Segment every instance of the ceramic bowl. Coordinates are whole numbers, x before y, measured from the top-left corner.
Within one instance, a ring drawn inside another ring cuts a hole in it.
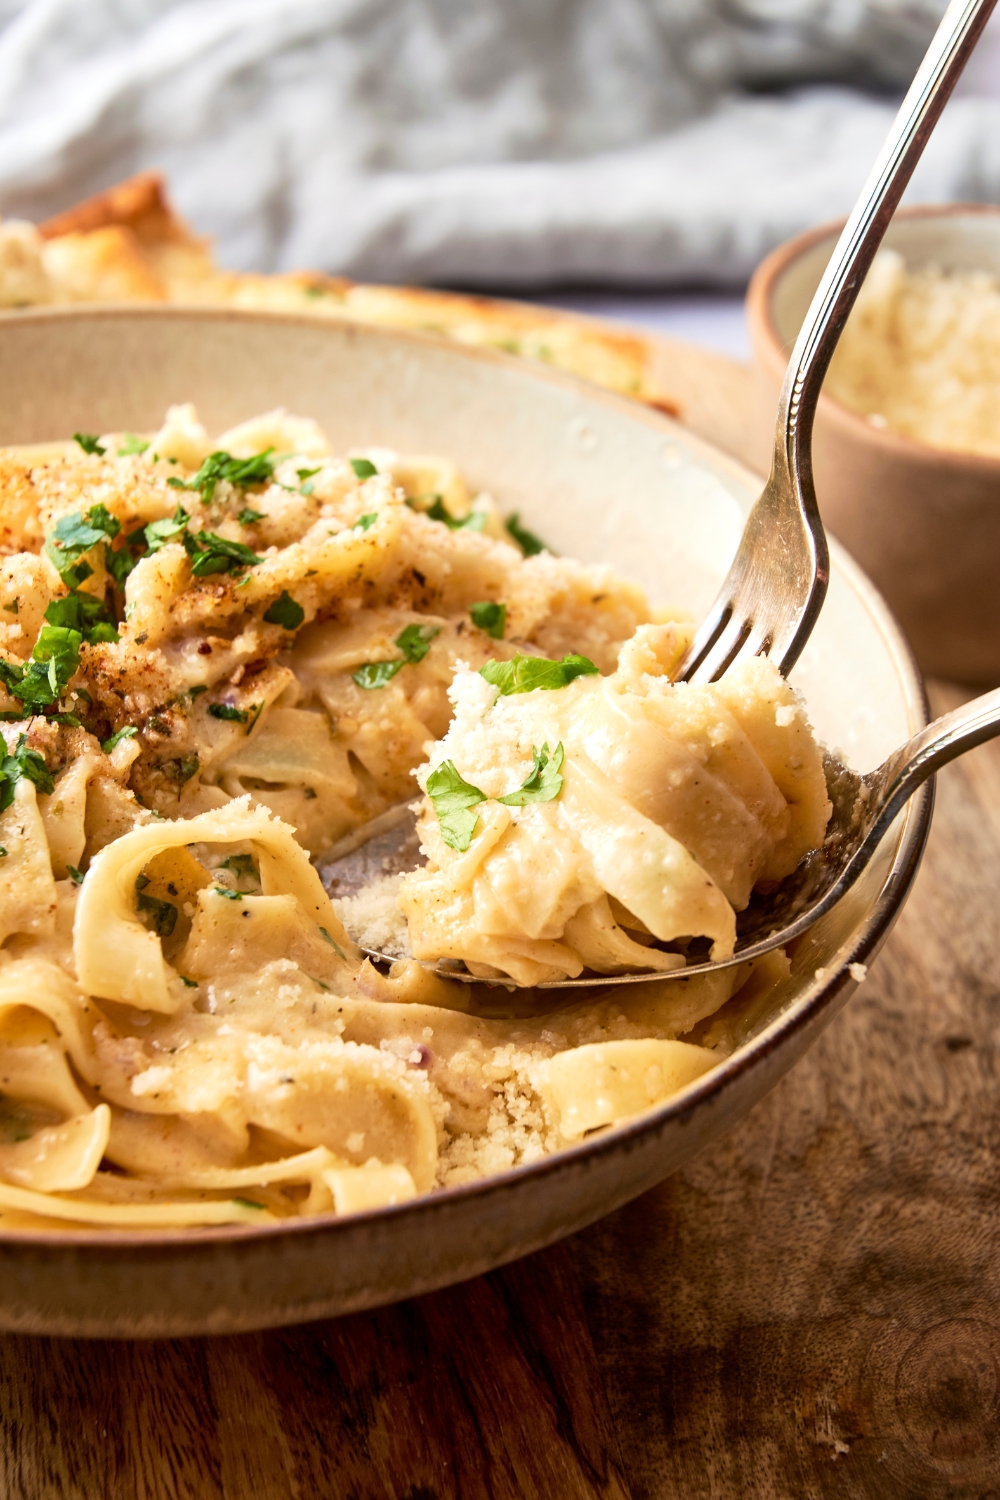
[[[168,404],[193,399],[211,432],[278,404],[318,420],[337,447],[372,444],[450,455],[475,486],[488,487],[505,509],[517,509],[559,552],[609,564],[646,587],[654,603],[677,602],[699,615],[710,603],[735,547],[760,481],[662,415],[539,367],[424,336],[268,314],[124,309],[25,312],[0,317],[0,443],[45,441],[72,432],[154,428]],[[240,1331],[355,1311],[471,1277],[571,1233],[651,1187],[741,1118],[799,1057],[847,998],[856,980],[847,965],[869,962],[892,923],[914,874],[929,820],[929,792],[912,800],[861,882],[797,949],[791,976],[745,1022],[745,1043],[718,1068],[648,1115],[535,1164],[395,1207],[351,1217],[324,1216],[267,1226],[162,1232],[0,1231],[0,1328],[49,1334],[128,1337]],[[855,564],[835,545],[829,601],[794,678],[807,696],[817,732],[863,770],[924,723],[923,699],[911,658],[883,602]]]
[[[996,560],[1000,552],[1000,459],[938,449],[877,427],[830,396],[820,396],[814,432],[815,487],[825,523],[867,571],[897,615],[924,672],[990,685],[1000,680],[1000,612],[996,607]],[[756,446],[762,466],[769,463],[777,398],[790,351],[842,226],[836,223],[807,232],[779,247],[757,269],[747,294],[747,312],[757,377]],[[948,270],[984,269],[1000,276],[1000,207],[954,205],[903,210],[892,222],[883,241],[914,267],[935,263]]]

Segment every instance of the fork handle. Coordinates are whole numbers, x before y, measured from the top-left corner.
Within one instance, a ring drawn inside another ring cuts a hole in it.
[[[925,780],[946,764],[979,745],[1000,735],[1000,688],[996,688],[934,721],[887,758],[883,765],[864,780],[877,786],[884,801],[878,819],[880,827],[887,827],[901,807]]]
[[[812,479],[811,434],[821,385],[842,330],[887,227],[931,133],[995,5],[997,0],[951,0],[820,281],[793,349],[780,397],[775,439],[774,469],[798,480],[800,505],[820,525]],[[782,669],[787,672],[793,659],[789,651]]]

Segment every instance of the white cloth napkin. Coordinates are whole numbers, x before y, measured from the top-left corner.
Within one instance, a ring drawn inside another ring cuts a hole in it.
[[[943,0],[83,0],[0,0],[0,213],[40,218],[145,166],[165,169],[177,204],[199,231],[214,235],[223,264],[269,270],[311,265],[367,278],[504,287],[588,283],[737,283],[772,245],[803,227],[846,211],[858,190],[943,7]],[[954,99],[918,171],[916,198],[1000,201],[1000,98]]]

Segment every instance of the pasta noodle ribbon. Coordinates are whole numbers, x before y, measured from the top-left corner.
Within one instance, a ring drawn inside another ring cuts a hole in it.
[[[25,777],[17,782],[12,803],[0,816],[0,846],[6,851],[0,859],[0,945],[15,932],[41,936],[51,934],[54,928],[57,899],[44,824],[39,809],[35,786]]]
[[[323,1173],[323,1181],[331,1192],[336,1213],[340,1215],[369,1211],[407,1201],[416,1196],[417,1188],[408,1170],[400,1164],[385,1165],[378,1164],[359,1168],[329,1170]]]
[[[252,783],[252,800],[267,807],[278,816],[295,825],[298,840],[313,854],[323,854],[333,840],[354,825],[353,800],[357,792],[357,780],[351,769],[346,746],[335,738],[326,713],[276,706],[267,712],[259,729],[241,740],[220,767],[220,783],[231,797],[243,796]]]
[[[252,1041],[246,1091],[248,1119],[253,1123],[299,1146],[326,1145],[345,1161],[363,1165],[371,1156],[405,1165],[420,1191],[426,1191],[434,1181],[437,1158],[437,1129],[427,1101],[375,1048],[348,1042],[315,1042],[294,1050],[270,1039],[260,1038]]]
[[[57,1125],[41,1129],[22,1142],[0,1147],[0,1176],[15,1185],[41,1193],[48,1193],[83,1189],[89,1185],[98,1169],[108,1141],[111,1113],[107,1104],[99,1104],[96,1108]]]
[[[716,1065],[719,1059],[713,1051],[677,1040],[621,1040],[583,1045],[558,1054],[539,1069],[541,1086],[550,1096],[558,1112],[561,1134],[571,1141],[598,1127],[616,1124],[664,1101]]]
[[[416,1196],[417,1190],[410,1172],[400,1163],[384,1165],[375,1158],[360,1167],[346,1163],[325,1147],[320,1146],[301,1154],[249,1167],[230,1169],[213,1169],[185,1173],[183,1186],[227,1190],[297,1182],[311,1184],[307,1212],[320,1212],[333,1208],[338,1215],[363,1211],[405,1201]]]
[[[0,1209],[28,1216],[96,1226],[143,1229],[232,1224],[258,1225],[274,1221],[274,1216],[260,1205],[235,1199],[167,1202],[117,1203],[67,1197],[0,1184]]]
[[[136,882],[144,867],[161,852],[196,842],[228,844],[250,841],[258,851],[262,894],[286,894],[295,898],[305,915],[328,932],[345,955],[356,956],[356,949],[345,933],[318,876],[290,829],[240,799],[219,810],[176,822],[154,821],[116,840],[95,857],[81,887],[74,925],[74,959],[81,988],[97,997],[130,1003],[140,1009],[173,1014],[185,1004],[187,993],[178,973],[165,961],[159,937],[142,925],[135,904]]]
[[[0,1025],[7,1023],[11,1013],[23,1009],[37,1014],[51,1024],[79,1074],[90,1084],[97,1079],[91,1036],[93,1012],[68,974],[54,962],[44,958],[26,957],[11,961],[0,968]],[[46,1065],[38,1056],[35,1045],[17,1049],[23,1055],[26,1071],[19,1083],[17,1074],[5,1079],[1,1092],[17,1097],[35,1098],[69,1113],[81,1112],[86,1105],[77,1087],[66,1073],[59,1049],[44,1043],[54,1061]],[[43,1039],[33,1038],[30,1042],[38,1043]],[[5,1040],[9,1041],[9,1031],[5,1031]]]
[[[77,868],[81,864],[86,846],[86,822],[88,785],[102,758],[95,753],[84,753],[73,760],[57,779],[53,793],[38,800],[53,872],[57,879],[66,879],[71,868]]]
[[[579,754],[566,769],[563,816],[589,857],[600,886],[643,923],[654,936],[665,941],[689,934],[703,934],[713,938],[712,958],[730,957],[735,941],[735,912],[717,885],[675,838],[637,811],[616,793],[613,783],[597,769],[585,754]]]

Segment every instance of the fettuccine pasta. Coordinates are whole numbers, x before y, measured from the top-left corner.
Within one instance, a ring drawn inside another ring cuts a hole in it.
[[[192,407],[175,407],[152,437],[117,432],[0,454],[0,713],[7,754],[0,765],[0,1224],[139,1227],[258,1224],[299,1215],[364,1212],[532,1160],[657,1104],[716,1064],[732,1038],[718,1012],[736,995],[755,995],[786,972],[782,956],[688,980],[648,984],[624,995],[584,991],[559,1008],[541,992],[484,991],[438,978],[418,960],[454,957],[483,977],[524,984],[584,972],[678,967],[692,938],[731,952],[735,915],[759,881],[780,879],[822,835],[828,809],[818,752],[796,698],[764,662],[707,689],[683,690],[669,679],[690,630],[682,620],[653,621],[642,593],[607,572],[552,556],[518,518],[504,517],[444,460],[372,450],[337,457],[314,422],[271,412],[210,440]],[[423,788],[425,867],[406,878],[392,904],[413,954],[385,972],[365,959],[349,903],[332,900],[316,868],[337,842]]]

